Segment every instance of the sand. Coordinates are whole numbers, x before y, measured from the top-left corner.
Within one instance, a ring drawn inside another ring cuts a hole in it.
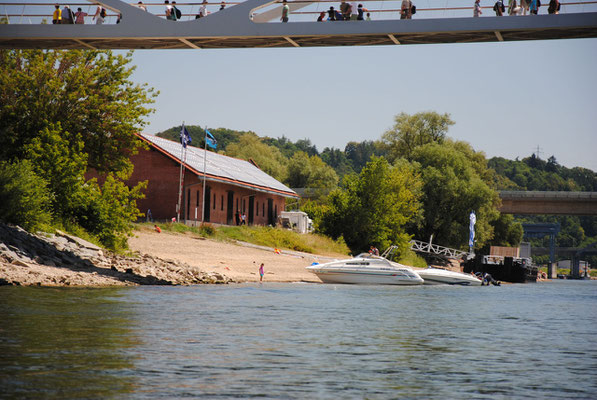
[[[164,232],[158,233],[152,230],[142,229],[136,231],[133,237],[128,240],[131,250],[165,259],[169,259],[184,263],[208,273],[215,272],[226,276],[237,282],[259,282],[259,265],[264,262],[264,281],[271,282],[321,282],[318,277],[304,268],[315,262],[326,262],[334,259],[325,256],[281,250],[279,255],[272,248],[261,248],[247,244],[238,244],[220,242],[215,240],[198,238],[189,234],[183,234]],[[347,258],[338,253],[337,258]]]

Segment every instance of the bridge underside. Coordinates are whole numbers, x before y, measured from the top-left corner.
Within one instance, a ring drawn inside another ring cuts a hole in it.
[[[61,49],[184,49],[194,48],[213,49],[238,48],[261,48],[353,46],[396,45],[463,43],[535,40],[597,38],[597,27],[586,27],[561,29],[557,28],[536,30],[527,29],[504,31],[467,31],[398,33],[384,34],[289,35],[285,36],[209,37],[144,37],[140,38],[124,37],[108,37],[102,38],[80,37],[76,38],[68,37],[0,38],[0,48]]]
[[[273,0],[247,0],[234,6],[199,19],[175,22],[166,20],[119,0],[94,0],[122,16],[121,23],[104,25],[0,24],[0,48],[69,49],[184,49],[313,47],[431,44],[588,38],[597,38],[597,12],[525,17],[508,16],[501,17],[358,21],[269,23],[249,19],[253,12],[273,2]]]

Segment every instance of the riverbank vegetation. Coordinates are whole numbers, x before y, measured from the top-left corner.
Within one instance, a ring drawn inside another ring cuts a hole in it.
[[[131,54],[115,55],[110,51],[75,51],[0,50],[0,194],[5,201],[0,202],[0,220],[23,226],[30,230],[59,228],[71,231],[86,231],[91,238],[112,249],[124,249],[131,225],[140,215],[135,201],[143,196],[144,182],[130,188],[123,183],[132,171],[130,155],[135,153],[141,144],[134,134],[146,124],[144,119],[152,110],[146,106],[152,103],[155,94],[152,89],[135,84],[129,79],[134,69],[130,64]],[[101,180],[90,178],[92,170],[103,175]]]
[[[341,237],[339,240],[333,240],[326,236],[318,234],[300,234],[290,230],[259,226],[215,226],[211,224],[203,224],[198,227],[193,227],[180,223],[156,223],[164,231],[190,234],[200,237],[204,237],[226,242],[233,241],[239,241],[272,248],[285,249],[321,255],[338,254],[348,255],[350,251]],[[153,229],[153,224],[144,223],[139,225],[139,229]]]

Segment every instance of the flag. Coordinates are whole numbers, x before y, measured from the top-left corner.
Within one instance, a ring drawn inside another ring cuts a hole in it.
[[[213,135],[206,129],[205,131],[206,133],[206,144],[211,147],[215,150],[217,147],[217,142]]]
[[[181,144],[182,144],[184,148],[186,148],[188,144],[192,142],[191,136],[190,135],[183,123],[181,128],[180,135]]]
[[[470,229],[469,243],[469,247],[472,252],[472,249],[474,245],[475,232],[474,228],[476,223],[476,215],[474,211],[471,211],[470,216],[470,224],[469,231]]]

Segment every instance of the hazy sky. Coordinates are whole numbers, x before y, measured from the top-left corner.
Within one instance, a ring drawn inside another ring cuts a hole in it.
[[[529,156],[539,147],[543,160],[554,154],[559,163],[568,167],[581,166],[597,171],[597,39],[503,43],[394,46],[302,49],[186,50],[135,51],[134,62],[138,67],[133,80],[148,83],[160,91],[147,132],[155,133],[181,123],[253,131],[262,136],[279,137],[283,135],[293,140],[309,138],[321,152],[326,147],[344,148],[348,141],[376,140],[393,124],[394,116],[401,112],[412,113],[429,110],[450,114],[456,124],[450,128],[448,136],[469,142],[474,148],[485,152],[488,157],[499,156],[511,159]]]

